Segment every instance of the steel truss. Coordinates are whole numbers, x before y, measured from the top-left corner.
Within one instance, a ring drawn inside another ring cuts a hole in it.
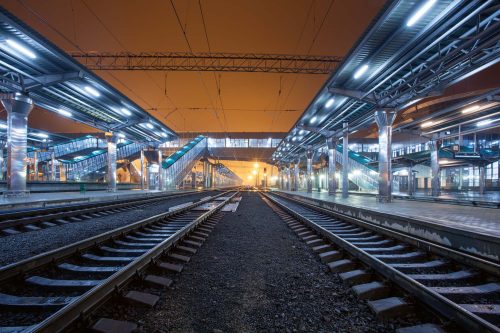
[[[158,53],[105,53],[91,52],[87,53],[75,52],[70,54],[76,58],[89,69],[94,70],[144,70],[167,71],[205,71],[228,72],[252,72],[275,73],[318,74],[330,74],[341,61],[341,57],[333,56],[293,55],[263,54],[209,53],[184,53],[180,52]]]

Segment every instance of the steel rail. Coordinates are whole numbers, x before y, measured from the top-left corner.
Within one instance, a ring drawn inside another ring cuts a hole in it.
[[[382,261],[360,248],[345,240],[317,224],[308,218],[298,213],[271,195],[264,193],[262,194],[275,204],[302,222],[322,236],[334,243],[387,279],[391,281],[404,290],[415,297],[419,301],[449,320],[453,320],[462,327],[471,332],[492,332],[499,333],[500,329],[491,323],[461,307],[449,299],[432,290]],[[441,248],[446,248],[410,236],[395,232],[385,228],[378,227],[381,233],[388,234],[392,237],[399,239],[402,235],[408,243],[415,244],[421,248],[430,251]],[[278,195],[283,199],[293,202],[329,216],[334,216],[360,226],[360,223],[353,223],[355,219],[349,218],[342,215],[311,204]],[[474,257],[465,255],[457,251],[446,249],[446,250],[461,256],[469,260]],[[375,226],[363,222],[362,226],[370,229]],[[498,277],[498,265],[496,265],[496,273]],[[485,260],[475,258],[485,263]]]
[[[109,277],[101,284],[91,289],[77,299],[73,302],[67,305],[34,327],[30,332],[37,332],[54,333],[61,332],[70,326],[76,321],[89,313],[98,305],[126,286],[130,280],[156,261],[156,259],[166,252],[183,237],[221,208],[239,192],[235,191],[235,193],[216,206],[185,226],[174,234],[163,241]],[[189,210],[205,202],[212,201],[214,197],[175,211],[175,213]],[[168,213],[163,215],[161,214],[156,216],[155,221],[166,216],[172,214]],[[225,195],[229,192],[224,192],[216,197]]]
[[[181,197],[204,192],[196,191],[189,191],[181,193],[175,193],[167,195],[156,195],[144,198],[137,198],[125,202],[121,199],[89,203],[55,207],[44,209],[29,210],[23,211],[18,211],[10,213],[0,214],[0,231],[4,229],[39,223],[54,220],[75,217],[81,215],[89,214],[138,205],[148,204],[173,198]]]
[[[210,201],[218,197],[223,196],[231,191],[227,191],[215,196],[201,200],[190,205],[164,213],[158,214],[154,216],[146,218],[131,224],[82,240],[78,242],[55,249],[23,260],[15,263],[0,267],[0,283],[3,283],[7,280],[22,275],[46,265],[68,257],[76,253],[78,253],[119,236],[125,235],[137,229],[155,222],[161,219],[167,218],[178,214]]]

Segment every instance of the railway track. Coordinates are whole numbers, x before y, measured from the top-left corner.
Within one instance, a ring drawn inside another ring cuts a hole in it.
[[[54,207],[48,208],[24,210],[4,213],[0,213],[0,237],[8,236],[31,231],[36,231],[41,229],[74,222],[79,222],[88,219],[101,217],[134,209],[143,208],[161,201],[179,197],[192,195],[201,192],[197,191],[190,191],[188,192],[164,195],[155,195],[151,197],[134,199],[125,201],[121,200],[116,200]],[[208,196],[211,192],[207,191]]]
[[[150,268],[167,272],[178,272],[208,234],[209,229],[200,227],[236,195],[238,191],[228,191],[181,208],[151,217],[88,239],[0,268],[0,332],[41,332],[54,333],[74,329],[78,323],[84,323],[92,311],[110,297],[121,293],[132,280],[139,277],[145,281],[162,286],[170,285],[168,277],[148,274]],[[133,299],[148,297],[139,292],[129,291],[123,297]]]
[[[331,271],[340,274],[341,279],[352,287],[359,298],[367,300],[370,307],[381,318],[415,313],[415,305],[420,304],[446,322],[452,323],[453,329],[459,329],[468,332],[500,332],[500,306],[498,301],[500,293],[500,265],[423,240],[360,220],[349,217],[294,199],[276,194],[263,193],[264,198],[291,228],[316,252]],[[439,332],[443,328],[433,322],[413,327],[414,332]]]

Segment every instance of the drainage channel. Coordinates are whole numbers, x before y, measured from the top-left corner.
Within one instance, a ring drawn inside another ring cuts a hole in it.
[[[500,306],[498,302],[500,287],[498,280],[500,270],[498,265],[418,239],[387,229],[344,218],[333,212],[296,200],[271,194],[262,194],[295,232],[316,252],[331,271],[339,274],[342,280],[352,288],[359,298],[366,300],[378,317],[384,318],[418,312],[415,307],[419,303],[446,321],[452,322],[454,330],[458,328],[470,332],[500,332]],[[426,323],[414,327],[404,328],[399,332],[445,332],[444,328],[434,323]],[[403,291],[403,295],[395,293],[395,289]]]
[[[182,270],[182,263],[187,261],[206,238],[208,229],[201,226],[236,196],[238,192],[230,191],[166,213],[160,214],[91,238],[5,267],[0,270],[0,305],[3,309],[0,316],[0,332],[59,332],[67,330],[77,324],[81,325],[98,306],[114,295],[121,293],[132,280],[139,277],[146,282],[163,286],[169,285],[170,281],[166,276],[146,273],[149,268],[154,267],[167,272]],[[154,302],[154,296],[138,291],[130,290],[122,296],[131,301],[144,302]]]

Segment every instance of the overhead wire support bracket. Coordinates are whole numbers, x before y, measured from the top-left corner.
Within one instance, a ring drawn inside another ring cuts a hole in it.
[[[330,74],[342,60],[342,57],[334,56],[297,55],[273,54],[237,53],[208,53],[174,52],[135,53],[121,52],[116,53],[102,52],[74,52],[70,54],[91,70],[143,70],[196,71],[235,72],[291,73],[296,74]]]

